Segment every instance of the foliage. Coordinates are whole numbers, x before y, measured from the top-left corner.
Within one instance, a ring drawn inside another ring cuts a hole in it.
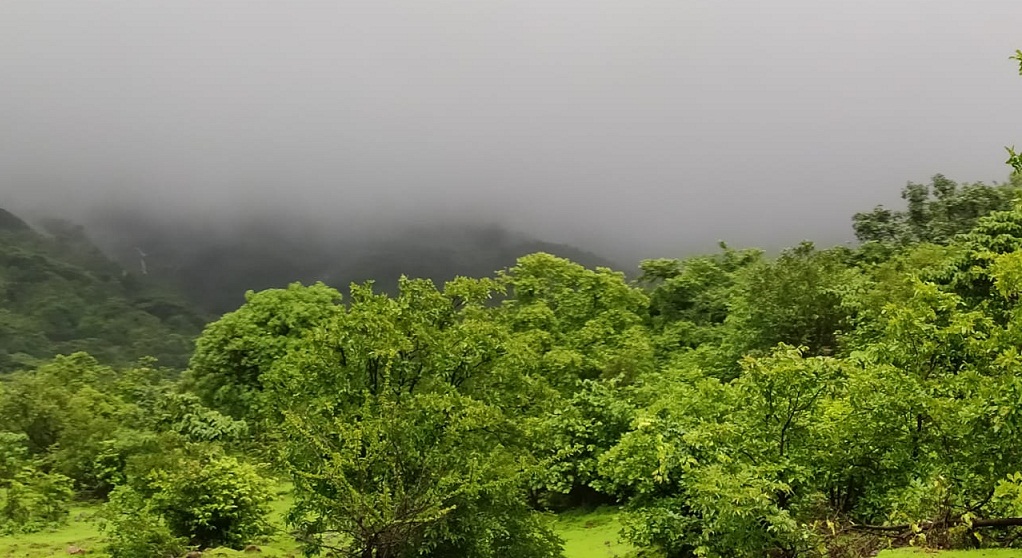
[[[261,381],[282,420],[275,434],[280,437],[281,462],[294,481],[296,503],[289,520],[301,533],[310,552],[329,548],[344,555],[390,557],[418,555],[499,556],[556,556],[560,550],[550,532],[525,506],[523,497],[528,463],[516,450],[521,434],[499,405],[489,403],[494,382],[515,381],[501,376],[509,370],[497,367],[502,336],[494,323],[480,316],[493,284],[458,279],[439,292],[430,282],[402,280],[400,293],[394,298],[373,293],[371,285],[353,286],[349,307],[281,359]]]
[[[73,355],[58,357],[32,371],[11,374],[0,393],[0,429],[23,437],[28,455],[41,463],[46,471],[52,471],[70,477],[78,494],[93,498],[103,498],[118,484],[123,482],[127,462],[132,456],[165,451],[168,441],[178,438],[157,436],[161,432],[173,432],[194,440],[225,439],[243,430],[243,425],[237,425],[218,414],[199,405],[195,396],[176,394],[165,381],[167,372],[142,363],[130,370],[117,370],[99,363],[89,355],[78,353]]]
[[[112,558],[166,558],[183,554],[186,547],[187,539],[173,533],[164,520],[147,507],[140,494],[126,487],[122,487],[112,493],[105,512],[108,519],[102,526],[107,535],[106,550]]]
[[[741,272],[762,259],[762,252],[755,250],[734,250],[721,242],[722,254],[694,257],[683,260],[661,259],[644,261],[639,265],[642,272],[638,282],[650,289],[649,313],[656,347],[661,360],[683,349],[693,349],[702,345],[720,341],[726,333],[722,326],[729,314],[736,283]]]
[[[908,203],[905,211],[896,211],[880,206],[867,213],[857,213],[853,218],[853,226],[857,238],[863,242],[889,243],[901,246],[924,242],[943,244],[951,241],[955,235],[969,231],[977,223],[978,219],[993,212],[1010,209],[1012,202],[1020,193],[1020,186],[1016,180],[1003,184],[988,185],[981,183],[959,184],[940,174],[933,176],[929,185],[909,182],[902,190],[901,197]]]
[[[0,531],[8,534],[16,532],[31,532],[63,524],[67,519],[69,501],[73,493],[70,479],[57,473],[47,473],[39,469],[39,463],[32,460],[27,452],[27,438],[23,433],[0,432]]]
[[[167,390],[146,406],[150,423],[155,430],[177,433],[192,442],[240,442],[246,440],[249,430],[246,421],[234,419],[204,406],[195,393]]]
[[[310,548],[330,548],[353,555],[398,556],[421,555],[500,556],[553,556],[557,549],[516,496],[521,482],[519,466],[489,430],[494,420],[486,407],[461,396],[414,394],[400,403],[376,399],[358,411],[362,418],[356,423],[336,421],[329,430],[311,424],[306,418],[288,413],[287,421],[292,435],[285,460],[294,472],[296,506],[290,519],[307,537]]]
[[[797,247],[784,251],[775,261],[758,263],[748,267],[740,277],[735,287],[727,321],[731,329],[728,343],[735,347],[737,356],[768,350],[779,343],[806,347],[811,355],[831,355],[839,350],[841,332],[848,327],[849,311],[844,305],[841,288],[852,276],[840,250],[819,251],[810,243],[803,243]]]
[[[261,389],[260,376],[268,371],[272,363],[283,357],[293,343],[316,328],[338,312],[337,304],[341,297],[337,291],[322,284],[305,287],[293,283],[286,289],[272,289],[258,293],[246,292],[246,303],[237,311],[229,313],[207,326],[197,342],[195,352],[190,362],[189,379],[193,389],[206,404],[235,418],[258,418],[260,409],[258,394]]]
[[[582,487],[594,488],[604,484],[597,467],[600,456],[616,444],[624,433],[628,431],[635,412],[634,406],[623,392],[629,389],[615,381],[599,382],[590,380],[584,382],[575,394],[568,400],[563,408],[554,410],[542,424],[542,433],[538,438],[536,454],[548,457],[543,461],[541,486],[552,491],[567,494]]]
[[[601,464],[619,492],[632,494],[628,527],[629,537],[637,544],[662,548],[669,556],[758,556],[768,550],[793,555],[812,547],[813,535],[798,519],[799,507],[812,492],[816,471],[804,466],[825,454],[816,426],[821,420],[827,402],[840,385],[845,374],[839,362],[824,357],[804,358],[800,350],[783,346],[770,356],[743,361],[743,374],[728,385],[708,378],[689,386],[677,386],[676,391],[655,404],[636,421],[636,429],[623,437],[620,445],[607,453]]]
[[[46,235],[24,226],[0,227],[0,373],[29,368],[56,355],[87,351],[107,364],[126,365],[143,356],[155,356],[167,366],[183,368],[191,349],[191,339],[199,330],[203,319],[174,293],[147,279],[134,276],[107,259],[86,237],[80,227],[57,222],[50,224]]]
[[[20,532],[33,532],[63,524],[67,521],[70,500],[73,495],[71,479],[57,473],[45,473],[32,466],[26,466],[11,477],[3,480],[2,497],[0,501],[0,531],[5,533]]]
[[[618,378],[628,383],[651,369],[653,353],[642,317],[647,314],[648,298],[644,292],[629,285],[622,274],[603,268],[592,270],[550,254],[537,253],[519,259],[516,265],[500,274],[499,281],[509,294],[500,311],[519,346],[532,354],[519,365],[532,367],[529,371],[542,377],[553,387],[566,394],[575,390],[581,381]]]
[[[1008,153],[1008,159],[1005,163],[1013,168],[1016,174],[1022,174],[1022,153],[1016,152],[1015,147],[1007,147],[1006,149]],[[1019,66],[1019,74],[1022,75],[1022,50],[1016,50],[1016,53],[1009,58],[1018,62]]]
[[[262,476],[255,467],[232,456],[220,455],[208,448],[186,448],[157,455],[145,456],[134,461],[126,483],[117,489],[116,497],[111,497],[111,508],[114,522],[138,522],[155,530],[151,536],[156,540],[168,540],[157,525],[164,525],[174,538],[182,538],[190,544],[205,547],[224,545],[239,548],[252,542],[269,531],[264,517],[268,514],[268,502],[272,499],[271,482]]]
[[[724,246],[714,255],[643,261],[638,282],[607,268],[590,269],[543,252],[526,256],[491,278],[457,278],[445,284],[402,278],[393,294],[382,294],[370,283],[352,285],[342,304],[340,292],[323,284],[247,293],[246,304],[206,327],[183,379],[147,358],[125,368],[82,353],[60,356],[4,377],[0,391],[0,526],[10,532],[42,529],[65,521],[71,497],[107,499],[108,538],[113,556],[164,556],[190,545],[240,547],[266,534],[270,486],[250,456],[269,457],[293,485],[294,503],[286,519],[306,552],[370,558],[560,556],[561,542],[539,510],[608,503],[624,505],[624,536],[641,551],[669,557],[846,556],[852,546],[875,551],[883,540],[940,546],[1020,545],[1022,428],[1022,206],[1012,205],[1022,174],[999,185],[959,184],[937,174],[930,184],[906,186],[906,211],[879,209],[853,218],[862,246],[820,250],[808,241],[774,255]],[[76,232],[55,225],[68,261],[48,255],[69,282],[89,260],[74,248]],[[50,308],[46,320],[73,345],[80,323]],[[3,234],[24,235],[31,231],[0,213]],[[2,324],[26,325],[5,307]]]

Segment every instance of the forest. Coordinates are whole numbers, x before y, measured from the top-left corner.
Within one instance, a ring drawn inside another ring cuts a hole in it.
[[[0,347],[4,374],[0,389],[0,531],[11,536],[57,529],[85,504],[103,527],[102,554],[114,558],[160,558],[215,548],[254,549],[269,537],[284,537],[306,555],[367,557],[563,557],[562,541],[549,517],[572,510],[617,509],[631,555],[653,557],[855,557],[902,545],[941,549],[1022,546],[1022,298],[1022,179],[1017,173],[1005,184],[959,183],[940,175],[903,189],[904,208],[878,207],[851,217],[858,245],[820,249],[807,241],[776,254],[721,244],[715,253],[681,259],[646,259],[635,276],[537,252],[488,277],[458,277],[444,283],[403,277],[392,291],[357,282],[344,292],[322,283],[248,292],[242,306],[206,323],[185,295],[120,268],[90,245],[84,232],[64,224],[39,233],[10,213],[0,214]],[[268,520],[274,500],[284,491],[290,503],[278,527]]]

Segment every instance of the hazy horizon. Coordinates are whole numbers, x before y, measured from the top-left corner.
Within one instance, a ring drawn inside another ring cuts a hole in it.
[[[140,211],[166,219],[231,222],[242,215],[276,215],[371,232],[398,224],[453,220],[495,222],[548,241],[570,243],[617,258],[667,256],[712,250],[717,241],[774,248],[810,238],[824,245],[852,240],[850,216],[880,203],[897,205],[900,186],[941,173],[959,181],[1001,181],[1008,176],[1003,146],[1022,142],[1022,79],[1008,57],[1021,43],[1022,3],[928,0],[831,4],[807,0],[761,2],[419,1],[334,2],[4,2],[0,9],[0,205],[18,212],[46,212],[84,220],[104,209]]]

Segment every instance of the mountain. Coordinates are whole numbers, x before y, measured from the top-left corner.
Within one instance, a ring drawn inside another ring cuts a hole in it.
[[[81,227],[57,220],[44,221],[41,230],[34,230],[24,220],[0,208],[0,373],[31,366],[54,355],[85,351],[110,364],[125,364],[147,355],[157,357],[162,365],[183,369],[192,349],[192,341],[206,321],[205,317],[171,289],[133,273],[128,273],[102,253],[89,239]]]
[[[245,291],[322,281],[345,292],[349,283],[373,280],[380,290],[393,291],[400,275],[429,278],[439,283],[460,275],[479,277],[513,265],[518,257],[543,250],[591,267],[615,267],[612,262],[572,246],[546,242],[493,225],[437,223],[355,234],[322,225],[277,219],[255,218],[228,224],[183,222],[112,212],[84,227],[58,219],[33,220],[34,227],[10,212],[0,208],[0,373],[31,366],[56,354],[85,351],[110,364],[125,364],[147,355],[156,356],[164,366],[185,368],[195,338],[209,319],[242,305]]]
[[[144,216],[112,212],[88,227],[106,251],[127,268],[173,285],[207,313],[218,314],[235,309],[243,303],[245,291],[285,286],[296,280],[307,284],[320,281],[346,292],[348,284],[372,279],[381,290],[392,291],[401,275],[429,278],[439,283],[460,275],[477,277],[493,275],[495,271],[513,265],[518,257],[540,251],[556,254],[590,267],[615,267],[613,263],[592,253],[567,245],[545,242],[497,226],[460,223],[437,223],[401,227],[369,233],[345,231],[342,227],[275,218],[253,218],[228,224],[163,221]]]
[[[0,207],[0,231],[17,232],[22,232],[31,230],[28,224],[23,220],[4,209]]]

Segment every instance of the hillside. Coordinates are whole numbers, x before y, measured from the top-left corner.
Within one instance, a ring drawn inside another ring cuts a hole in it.
[[[143,264],[149,276],[174,286],[207,312],[217,315],[234,309],[244,302],[245,291],[282,287],[296,281],[308,284],[320,281],[344,291],[350,283],[371,280],[383,291],[394,292],[399,277],[430,278],[439,284],[460,275],[477,277],[493,275],[494,271],[511,266],[519,256],[541,251],[567,258],[587,266],[619,267],[606,259],[573,246],[547,242],[491,224],[437,223],[368,232],[353,232],[339,225],[314,223],[277,217],[252,217],[226,226],[222,223],[154,219],[149,215],[138,216],[114,209],[86,227],[105,251],[127,268],[141,272]]]
[[[87,351],[106,363],[123,364],[147,355],[157,357],[162,365],[181,368],[186,365],[194,336],[198,334],[205,320],[179,296],[143,277],[124,271],[89,241],[82,228],[58,221],[45,222],[44,231],[36,231],[15,215],[0,208],[0,371],[5,372],[34,365],[57,354]]]

